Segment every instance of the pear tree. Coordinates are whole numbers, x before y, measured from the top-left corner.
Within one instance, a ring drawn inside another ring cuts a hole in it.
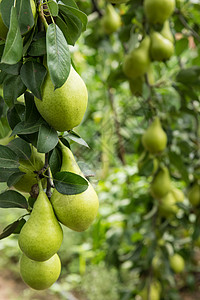
[[[96,20],[92,19],[88,25],[91,31],[85,38],[86,44],[94,49],[98,45],[99,50],[94,56],[100,80],[104,83],[108,96],[106,100],[111,104],[111,112],[114,116],[113,124],[116,142],[112,157],[109,162],[115,166],[111,171],[117,173],[118,164],[122,163],[121,171],[125,169],[127,173],[125,183],[115,180],[121,187],[117,191],[123,201],[115,205],[123,221],[119,230],[113,225],[113,232],[107,231],[109,237],[104,234],[108,253],[106,257],[111,265],[115,266],[119,271],[120,277],[127,267],[127,274],[135,274],[139,277],[138,284],[131,286],[128,293],[122,293],[121,298],[138,299],[151,299],[151,289],[155,280],[159,280],[162,290],[152,299],[173,299],[178,298],[178,285],[179,281],[176,275],[176,267],[170,264],[170,257],[179,255],[181,259],[174,260],[183,282],[188,271],[193,276],[191,270],[194,266],[192,262],[200,234],[199,213],[200,162],[199,139],[200,126],[199,118],[200,112],[199,97],[200,72],[199,47],[200,37],[199,14],[200,4],[195,1],[153,0],[135,1],[113,5],[121,16],[122,24],[118,30],[109,35],[103,28],[96,30],[101,14],[105,12],[105,6],[96,0]],[[152,261],[157,255],[162,262],[162,274],[156,275]],[[115,201],[116,196],[115,192],[108,194],[106,187],[102,190]],[[139,179],[134,172],[134,164],[137,159]],[[114,184],[113,174],[106,177],[110,184]],[[127,164],[133,166],[132,175],[126,166]],[[101,127],[102,140],[106,134]],[[159,120],[158,124],[154,128],[155,120]],[[125,275],[123,283],[126,284],[127,277]],[[123,247],[125,239],[127,248]],[[104,50],[104,58],[100,56]]]

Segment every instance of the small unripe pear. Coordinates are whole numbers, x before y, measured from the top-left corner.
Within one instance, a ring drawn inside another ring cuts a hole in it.
[[[160,300],[161,289],[161,285],[159,281],[155,281],[151,284],[150,289],[150,299],[155,300]],[[143,300],[148,300],[148,289],[149,288],[145,287],[140,294],[140,295],[142,299]]]
[[[171,192],[173,195],[177,203],[178,202],[183,202],[184,200],[184,194],[181,190],[174,187],[171,191]]]
[[[101,21],[102,23],[103,28],[105,32],[105,33],[110,34],[118,30],[118,29],[121,25],[121,19],[119,14],[118,14],[113,6],[114,5],[108,4],[107,3],[105,15],[103,17]]]
[[[160,33],[163,37],[167,39],[173,43],[174,43],[174,38],[172,33],[170,29],[169,20],[166,20]]]
[[[144,134],[142,138],[142,141],[143,145],[147,151],[148,150],[151,153],[158,153],[162,151],[166,148],[167,142],[167,136],[161,126],[160,119],[157,117],[156,117]]]
[[[173,12],[175,8],[175,0],[145,0],[144,3],[144,8],[145,14],[149,22],[154,24],[158,23],[162,24],[170,17]]]
[[[55,254],[59,249],[61,245],[63,237],[62,229],[56,218],[51,204],[46,194],[43,190],[41,182],[39,182],[39,194],[34,204],[32,212],[30,217],[23,227],[20,233],[18,242],[21,249],[27,257],[36,261],[43,261],[47,260]]]
[[[171,189],[171,182],[168,169],[166,167],[162,167],[155,175],[151,184],[151,193],[156,199],[160,199],[166,195]]]
[[[49,288],[58,278],[60,274],[61,270],[61,265],[59,257],[57,254],[53,255],[50,259],[42,262],[35,261],[30,259],[23,254],[20,260],[20,273],[24,282],[32,288],[36,290],[43,290]]]
[[[71,67],[70,74],[63,86],[54,90],[54,86],[48,73],[46,77],[42,89],[42,100],[35,98],[35,103],[38,110],[42,116],[55,130],[60,131],[66,131],[72,129],[80,124],[82,120],[85,113],[87,107],[88,97],[87,89],[82,79],[72,66]]]
[[[200,203],[200,185],[197,183],[193,185],[190,189],[188,193],[188,198],[190,202],[193,206],[198,206]]]
[[[54,190],[51,199],[52,204],[56,215],[58,220],[63,224],[73,230],[80,232],[86,230],[91,224],[95,218],[97,214],[99,205],[98,197],[95,191],[90,183],[88,181],[88,188],[83,192],[79,194],[71,195],[67,195],[59,193],[55,188]],[[74,157],[70,149],[63,145],[61,146],[62,152],[62,163],[61,172],[66,171],[74,173],[80,175],[84,177],[79,167],[76,162]]]
[[[185,267],[185,263],[183,257],[178,254],[174,254],[174,255],[170,257],[170,266],[175,273],[179,273],[183,272],[183,271]]]
[[[126,76],[131,79],[134,79],[145,74],[148,71],[150,64],[149,50],[150,44],[150,37],[146,36],[140,44],[138,48],[134,49],[128,54],[125,57],[123,64],[123,71]]]
[[[150,50],[151,58],[156,61],[165,61],[169,59],[174,53],[174,47],[173,43],[169,40],[167,39],[158,32],[156,32],[154,31],[151,35],[151,43]]]
[[[168,217],[168,216],[176,214],[178,211],[179,210],[177,205],[176,204],[176,200],[171,192],[169,192],[163,197],[159,200],[159,214],[163,216]]]

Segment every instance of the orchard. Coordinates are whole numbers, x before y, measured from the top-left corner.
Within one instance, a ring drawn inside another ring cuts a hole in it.
[[[0,269],[0,299],[34,299],[104,300],[196,300],[200,298],[199,282],[200,268],[200,48],[200,4],[198,0],[87,0],[83,1],[67,0],[1,0],[0,5],[0,213]]]

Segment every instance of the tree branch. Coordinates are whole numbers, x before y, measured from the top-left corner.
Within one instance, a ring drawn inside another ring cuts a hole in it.
[[[177,9],[176,8],[175,13],[178,17],[183,26],[191,32],[192,36],[198,40],[199,43],[200,41],[200,35],[191,27],[190,26],[185,19],[183,15],[179,9]]]
[[[97,11],[96,12],[98,13],[99,17],[102,17],[103,15],[99,8],[98,7],[98,6],[95,0],[91,0],[93,7],[93,12]]]

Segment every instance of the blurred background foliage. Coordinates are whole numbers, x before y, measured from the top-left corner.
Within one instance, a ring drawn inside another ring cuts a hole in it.
[[[183,296],[187,293],[192,294],[198,291],[200,275],[200,254],[198,238],[200,234],[199,211],[191,206],[187,197],[188,188],[195,179],[200,179],[200,91],[200,5],[198,1],[177,0],[177,7],[170,21],[173,33],[176,38],[175,54],[168,62],[153,62],[154,85],[143,82],[143,94],[138,97],[131,95],[129,84],[122,71],[122,63],[131,39],[138,38],[143,32],[144,11],[141,0],[130,1],[126,4],[115,5],[115,9],[122,17],[122,26],[118,31],[110,35],[105,34],[101,25],[101,16],[105,13],[106,2],[102,0],[96,1],[78,1],[79,8],[88,15],[89,21],[87,29],[81,36],[75,46],[70,48],[75,66],[86,83],[89,93],[89,105],[83,122],[75,131],[89,144],[90,149],[72,142],[72,149],[85,174],[90,176],[99,196],[100,202],[99,214],[93,225],[85,232],[79,234],[63,227],[65,238],[59,253],[62,263],[62,272],[59,281],[46,292],[34,292],[23,285],[19,277],[18,262],[20,253],[17,242],[17,237],[13,235],[0,243],[0,267],[2,275],[9,271],[9,278],[13,278],[21,290],[16,294],[15,286],[11,286],[10,299],[47,299],[92,300],[124,300],[141,299],[137,296],[152,277],[152,260],[156,255],[163,262],[155,276],[162,285],[162,300],[190,299]],[[168,136],[168,146],[158,159],[169,167],[173,184],[185,193],[184,202],[180,204],[177,214],[158,222],[155,201],[149,193],[149,185],[152,179],[148,168],[150,160],[138,171],[138,161],[144,151],[140,138],[148,126],[149,122],[156,113],[162,121],[162,125]],[[185,271],[177,275],[170,269],[169,258],[174,252],[180,253],[185,261]],[[0,230],[21,215],[17,209],[0,209]],[[10,131],[5,117],[1,117],[0,132],[2,138]],[[6,187],[1,183],[1,191]]]

